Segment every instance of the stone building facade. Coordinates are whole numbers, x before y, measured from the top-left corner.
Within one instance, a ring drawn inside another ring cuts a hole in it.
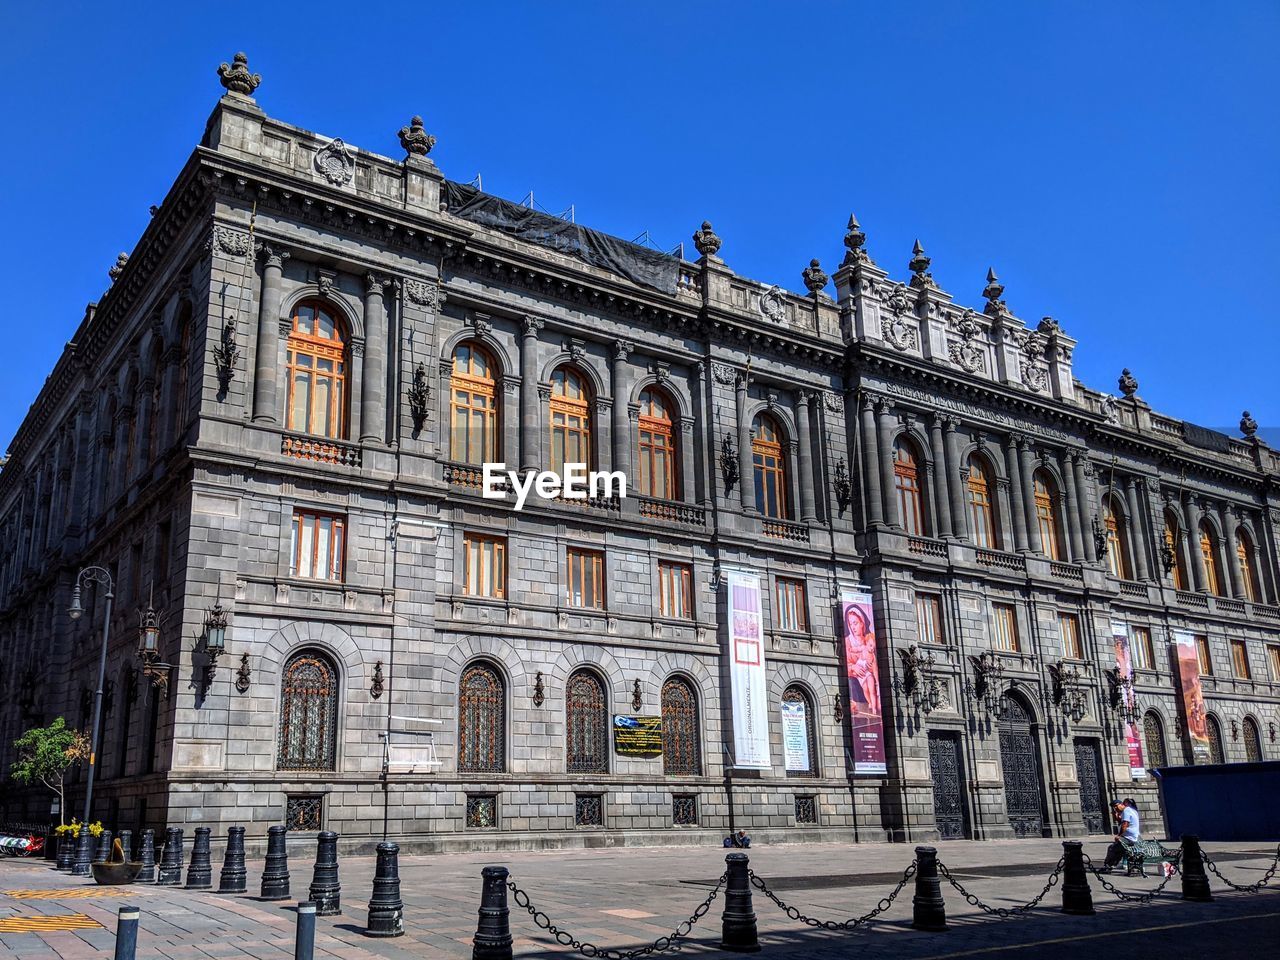
[[[1051,318],[1030,327],[1011,312],[992,273],[977,311],[938,288],[918,244],[903,282],[875,263],[852,217],[833,278],[811,262],[801,295],[734,274],[709,223],[695,233],[696,261],[658,255],[449,183],[428,156],[434,141],[417,119],[400,131],[402,162],[268,118],[252,97],[258,80],[238,58],[198,146],[98,304],[91,305],[16,436],[0,478],[1,763],[7,771],[17,733],[59,715],[88,726],[106,598],[90,588],[80,622],[64,615],[80,568],[98,563],[115,579],[95,812],[118,827],[170,825],[327,827],[360,844],[389,832],[416,848],[705,841],[739,826],[768,839],[912,840],[1078,834],[1102,828],[1101,797],[1130,794],[1157,817],[1153,779],[1132,779],[1113,680],[1112,621],[1131,629],[1137,718],[1151,765],[1183,763],[1187,748],[1171,631],[1197,636],[1215,761],[1279,757],[1280,691],[1280,458],[1244,419],[1239,440],[1153,412],[1126,370],[1116,398],[1073,379],[1074,340]],[[763,587],[772,770],[734,769],[724,579],[730,570],[753,572]],[[853,774],[837,601],[856,585],[873,593],[888,773]],[[628,473],[629,496],[529,501],[523,510],[481,494],[483,460],[526,471],[562,462],[579,448],[594,468]],[[664,717],[663,757],[620,756],[608,730],[614,714]],[[804,704],[808,769],[784,769],[782,701]],[[159,619],[158,661],[143,670],[137,653],[139,620],[149,607]],[[225,652],[209,656],[212,611],[227,614]],[[8,785],[9,817],[38,801]]]

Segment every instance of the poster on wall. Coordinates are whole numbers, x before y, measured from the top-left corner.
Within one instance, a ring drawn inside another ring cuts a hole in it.
[[[1173,635],[1176,646],[1185,723],[1193,765],[1211,763],[1211,754],[1195,636],[1191,632],[1175,631]]]
[[[789,772],[808,772],[812,769],[810,755],[806,713],[808,708],[803,701],[785,701],[781,702],[781,713],[785,770]]]
[[[732,570],[728,575],[729,605],[729,638],[731,661],[731,684],[734,742],[734,765],[740,768],[769,769],[771,765],[769,746],[768,717],[760,582],[756,575]]]
[[[1111,625],[1118,675],[1121,680],[1128,680],[1127,684],[1121,687],[1121,694],[1125,699],[1125,705],[1130,716],[1136,716],[1136,698],[1132,683],[1133,672],[1128,625],[1113,621]],[[1147,779],[1142,742],[1135,722],[1126,722],[1125,733],[1131,777],[1136,780]]]
[[[637,758],[659,758],[663,752],[662,729],[662,718],[657,716],[615,715],[613,719],[614,747],[616,755]]]
[[[839,616],[844,638],[845,667],[847,678],[848,719],[850,730],[855,774],[883,774],[887,772],[876,641],[871,593],[859,590],[842,590]]]

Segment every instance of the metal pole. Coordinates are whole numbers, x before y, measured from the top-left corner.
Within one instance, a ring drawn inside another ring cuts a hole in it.
[[[88,568],[81,571],[77,581],[77,592],[79,588],[79,581],[85,578],[86,572],[95,571],[91,579],[106,584],[106,608],[103,627],[97,688],[95,693],[92,732],[86,782],[86,791],[82,823],[72,875],[85,876],[91,874],[92,840],[87,827],[91,821],[92,799],[96,767],[96,753],[100,731],[101,711],[106,665],[114,585],[109,573],[99,568]]]
[[[118,913],[118,923],[115,942],[114,960],[135,960],[138,928],[140,913],[139,908],[135,906],[122,906]]]
[[[314,953],[315,932],[316,924],[316,905],[310,901],[297,903],[297,922],[295,948],[295,960],[312,960]]]

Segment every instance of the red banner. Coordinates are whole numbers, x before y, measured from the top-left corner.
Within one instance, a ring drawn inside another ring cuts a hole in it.
[[[840,608],[844,634],[845,666],[848,684],[848,712],[855,774],[883,774],[887,772],[883,724],[883,713],[878,668],[877,651],[871,593],[861,591],[846,591],[841,594]]]
[[[1212,762],[1205,707],[1200,678],[1200,667],[1195,636],[1189,632],[1177,631],[1174,635],[1177,651],[1185,724],[1193,764],[1207,764]]]
[[[1127,682],[1120,687],[1128,715],[1136,717],[1136,698],[1133,686],[1133,670],[1128,629],[1126,624],[1113,622],[1111,626],[1115,650],[1117,670],[1120,680]],[[1143,746],[1136,722],[1126,722],[1125,731],[1131,778],[1136,779],[1147,779],[1147,774],[1144,759]]]

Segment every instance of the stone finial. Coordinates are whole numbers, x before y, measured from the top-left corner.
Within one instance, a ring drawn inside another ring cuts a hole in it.
[[[1042,318],[1037,327],[1038,331],[1048,337],[1055,337],[1062,333],[1060,323],[1052,317],[1047,316]]]
[[[250,97],[261,82],[261,76],[250,72],[247,65],[247,55],[242,52],[238,52],[234,55],[232,64],[222,63],[217,70],[222,86],[231,93],[246,97]]]
[[[860,263],[865,263],[871,260],[864,248],[866,237],[855,217],[851,212],[848,222],[847,231],[842,241],[847,249],[842,265],[848,266]]]
[[[809,267],[802,271],[803,282],[811,294],[817,294],[824,289],[829,280],[828,276],[821,268],[819,260],[815,258],[810,261]]]
[[[124,271],[129,259],[129,255],[122,251],[118,256],[116,262],[108,271],[109,277],[113,284]]]
[[[1121,375],[1118,380],[1118,386],[1123,396],[1127,399],[1132,398],[1137,392],[1139,385],[1136,379],[1128,368],[1124,368]]]
[[[695,247],[701,256],[715,257],[722,245],[721,238],[713,232],[711,222],[705,219],[700,228],[692,236]]]
[[[923,248],[918,239],[913,244],[912,257],[908,265],[912,275],[910,283],[912,287],[928,287],[935,286],[932,276],[928,271],[932,259],[925,255]]]
[[[426,158],[436,143],[436,137],[426,132],[423,126],[423,117],[414,115],[411,119],[410,124],[400,129],[398,135],[401,146],[406,150],[407,154]]]
[[[1258,424],[1247,410],[1243,412],[1239,425],[1242,434],[1247,438],[1251,439],[1255,437],[1258,429]]]
[[[1005,288],[1000,282],[993,268],[989,267],[987,275],[987,283],[981,294],[988,301],[983,311],[989,315],[997,316],[1007,311],[1006,305],[1002,298]]]

